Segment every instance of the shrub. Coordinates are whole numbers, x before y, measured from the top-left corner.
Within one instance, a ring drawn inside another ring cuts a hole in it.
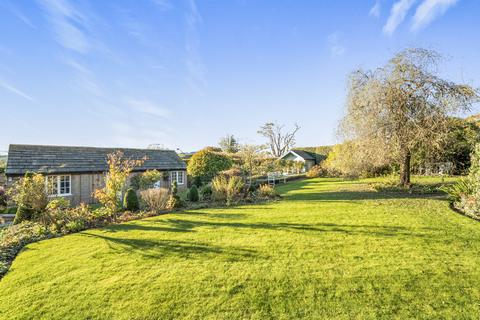
[[[98,226],[102,224],[103,224],[103,220],[101,216],[96,217],[93,213],[90,208],[87,204],[82,203],[78,206],[74,208],[72,208],[66,211],[67,216],[65,220],[81,222],[86,226],[89,225],[94,226]]]
[[[192,177],[191,180],[190,179],[189,177],[189,181],[191,181],[192,181],[192,185],[194,185],[198,187],[196,188],[200,188],[203,184],[201,177],[197,176],[196,177]]]
[[[368,145],[369,141],[349,141],[333,146],[326,160],[321,165],[327,170],[329,176],[341,176],[349,178],[370,177],[388,173],[389,169],[388,162],[383,156],[382,152],[364,152],[365,150],[364,146]]]
[[[40,174],[34,174],[29,172],[21,179],[15,182],[8,191],[8,194],[20,209],[16,212],[20,214],[18,222],[28,219],[32,219],[36,213],[44,211],[48,203],[48,199],[45,180],[44,176]]]
[[[209,185],[204,185],[200,190],[200,195],[203,201],[206,201],[211,200],[213,192],[212,189],[213,188]]]
[[[96,221],[108,220],[111,216],[111,212],[109,208],[105,207],[99,207],[91,212],[93,219]]]
[[[463,211],[467,215],[480,220],[480,144],[477,144],[471,157],[471,165],[469,173],[466,179],[459,180],[455,185],[444,187],[442,190],[448,193],[449,197],[453,203],[455,207]]]
[[[213,148],[206,148],[194,154],[188,163],[187,171],[194,179],[198,178],[202,183],[207,183],[213,179],[220,171],[226,170],[232,167],[233,163],[229,157]]]
[[[0,187],[0,207],[2,206],[6,206],[7,204],[7,196],[4,188],[2,187]]]
[[[128,210],[133,212],[139,210],[139,203],[137,195],[134,189],[133,188],[129,188],[126,193],[124,197],[123,207]]]
[[[74,220],[65,224],[65,225],[64,229],[65,233],[72,233],[79,232],[86,229],[85,222],[82,220]]]
[[[70,206],[69,200],[62,198],[55,198],[49,202],[45,210],[41,212],[36,214],[35,219],[41,223],[45,226],[52,224],[59,226],[63,224],[64,217]]]
[[[32,210],[24,206],[21,205],[17,207],[17,209],[15,219],[14,218],[13,224],[18,224],[25,221],[32,220],[33,214]]]
[[[169,193],[167,189],[162,188],[160,189],[149,189],[141,191],[140,194],[141,199],[144,201],[148,209],[157,212],[167,209],[167,206],[169,198]]]
[[[171,210],[181,207],[182,204],[181,203],[180,197],[178,195],[178,185],[176,181],[175,180],[172,184],[171,194],[170,195],[168,200],[167,207],[170,211]]]
[[[135,190],[146,190],[152,188],[154,188],[155,184],[163,179],[166,173],[158,171],[159,170],[148,170],[131,178],[130,182],[130,186]]]
[[[212,184],[213,198],[218,201],[226,201],[226,205],[230,205],[234,202],[240,199],[244,185],[243,179],[237,176],[233,176],[229,177],[223,175],[219,175],[213,179]]]
[[[249,193],[253,193],[257,192],[258,188],[259,190],[260,184],[256,183],[253,183],[249,185],[248,186],[247,192]]]
[[[455,184],[451,185],[447,185],[440,188],[441,191],[443,191],[448,194],[449,198],[452,202],[459,202],[464,197],[466,197],[473,194],[475,190],[474,185],[467,179],[459,179]]]
[[[277,195],[276,190],[271,186],[267,184],[263,184],[265,185],[261,185],[258,189],[258,194],[260,198],[272,199],[276,197]]]
[[[105,188],[95,190],[94,195],[99,202],[110,211],[110,217],[116,220],[116,214],[122,206],[121,200],[122,200],[121,196],[126,184],[127,179],[134,168],[143,164],[146,159],[137,160],[124,158],[123,152],[118,151],[107,155],[107,162],[109,169],[105,181]]]
[[[24,222],[10,226],[2,230],[0,237],[0,276],[6,273],[11,263],[20,250],[27,244],[39,241],[54,236],[46,227],[34,222],[26,221]]]
[[[194,184],[189,190],[187,197],[189,201],[194,202],[198,202],[199,200],[199,195],[197,187]]]
[[[222,171],[218,174],[221,175],[223,175],[227,177],[231,177],[236,176],[240,177],[244,175],[244,173],[241,169],[237,167],[234,167],[227,170]]]
[[[306,173],[307,178],[314,178],[326,176],[326,170],[320,165],[315,165]]]

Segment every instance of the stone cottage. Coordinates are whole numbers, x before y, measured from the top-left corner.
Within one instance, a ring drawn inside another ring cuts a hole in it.
[[[7,164],[5,172],[7,179],[7,186],[23,176],[28,172],[40,173],[44,175],[47,182],[54,187],[48,188],[51,197],[64,197],[70,200],[72,206],[81,203],[96,203],[93,194],[95,190],[104,186],[107,169],[107,155],[119,151],[123,152],[125,158],[134,159],[146,159],[141,166],[134,168],[132,176],[148,170],[157,170],[165,173],[164,178],[156,183],[156,187],[169,187],[173,181],[177,182],[179,190],[186,188],[187,184],[186,164],[179,157],[175,151],[169,150],[89,147],[61,146],[27,145],[14,144],[9,146]]]

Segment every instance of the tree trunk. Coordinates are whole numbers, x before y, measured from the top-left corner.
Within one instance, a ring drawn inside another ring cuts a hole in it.
[[[400,181],[401,186],[405,187],[409,187],[411,183],[410,177],[410,173],[411,165],[410,167],[411,159],[411,155],[410,151],[406,151],[404,154],[403,159],[401,166]]]

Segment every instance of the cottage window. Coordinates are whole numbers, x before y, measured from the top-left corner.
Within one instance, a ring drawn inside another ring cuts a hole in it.
[[[175,181],[178,183],[176,184],[183,185],[184,183],[184,172],[182,171],[172,171],[171,174],[171,182],[173,183]]]
[[[71,176],[69,175],[62,175],[58,176],[50,176],[46,177],[46,182],[48,194],[50,196],[62,196],[71,195]]]

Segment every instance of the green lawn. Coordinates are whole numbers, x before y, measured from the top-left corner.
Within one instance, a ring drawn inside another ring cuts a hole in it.
[[[17,257],[8,273],[0,283],[0,319],[219,319],[345,319],[406,318],[455,319],[480,319],[480,224],[450,210],[447,202],[437,196],[421,196],[402,193],[372,193],[364,181],[345,181],[330,179],[312,179],[281,186],[284,200],[274,203],[225,209],[207,209],[161,216],[31,244]]]

